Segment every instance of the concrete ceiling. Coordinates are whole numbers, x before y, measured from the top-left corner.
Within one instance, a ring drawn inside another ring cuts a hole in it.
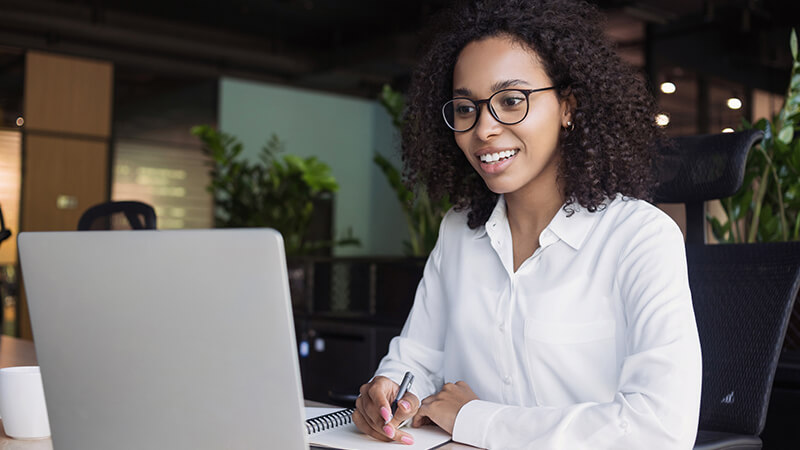
[[[37,49],[111,60],[120,66],[145,67],[155,71],[213,77],[224,75],[238,76],[373,98],[385,82],[401,87],[406,83],[419,51],[420,31],[430,16],[451,2],[447,0],[384,0],[379,2],[364,0],[199,0],[192,1],[116,0],[0,0],[0,67],[3,63],[3,53],[14,62],[19,49]],[[621,54],[635,64],[644,65],[645,25],[650,24],[655,36],[663,35],[671,39],[675,34],[722,29],[731,34],[765,40],[764,29],[787,27],[800,19],[800,1],[726,0],[711,1],[681,0],[595,0],[609,15],[607,32],[620,46]],[[758,57],[759,64],[786,65],[786,51]]]

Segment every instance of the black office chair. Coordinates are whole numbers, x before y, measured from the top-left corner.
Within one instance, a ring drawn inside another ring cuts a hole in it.
[[[157,221],[155,211],[152,206],[138,201],[117,201],[98,204],[91,207],[85,211],[79,219],[78,228],[79,231],[95,230],[109,230],[113,228],[112,216],[121,215],[125,217],[131,229],[135,230],[156,229]]]
[[[7,239],[12,235],[11,231],[7,229],[5,225],[1,206],[0,209],[0,243],[5,240]]]
[[[657,188],[656,202],[687,203],[687,260],[690,284],[703,357],[703,374],[699,430],[694,449],[761,449],[762,442],[759,436],[764,428],[775,373],[792,308],[800,286],[800,242],[706,245],[703,202],[733,195],[742,184],[747,153],[764,134],[757,130],[737,133],[677,138],[671,147],[664,147],[660,173],[668,178]]]

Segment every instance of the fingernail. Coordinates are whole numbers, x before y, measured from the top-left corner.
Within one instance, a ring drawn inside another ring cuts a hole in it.
[[[410,410],[411,408],[411,407],[410,403],[404,400],[400,400],[398,403],[402,408],[406,410]]]
[[[394,430],[390,425],[386,425],[383,429],[384,433],[390,438],[394,438],[395,431]]]
[[[384,407],[381,407],[380,412],[381,416],[385,421],[385,423],[387,423],[392,419],[392,415],[390,410]]]
[[[413,445],[414,443],[413,439],[411,437],[407,436],[403,436],[401,439],[401,442],[407,445]]]

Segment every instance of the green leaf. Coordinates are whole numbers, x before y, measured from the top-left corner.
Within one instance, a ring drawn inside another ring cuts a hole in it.
[[[795,74],[792,78],[791,80],[789,90],[794,90],[800,87],[800,74]]]
[[[403,116],[402,118],[405,108],[405,99],[401,93],[393,90],[390,85],[384,84],[382,91],[379,97],[380,104],[384,107],[391,117],[395,127],[400,128],[404,125]]]
[[[794,128],[790,125],[785,125],[781,130],[778,135],[778,140],[784,144],[790,144],[793,138],[794,134]]]
[[[727,234],[730,230],[731,226],[731,222],[727,221],[724,227],[717,218],[709,215],[707,218],[711,224],[712,228],[712,232],[714,236],[718,241],[723,242],[729,241],[728,240]]]
[[[796,32],[794,28],[793,28],[790,35],[790,47],[793,59],[796,61],[798,60],[798,44]]]

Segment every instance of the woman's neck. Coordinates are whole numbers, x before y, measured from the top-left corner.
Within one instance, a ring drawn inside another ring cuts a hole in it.
[[[516,192],[504,195],[509,224],[513,235],[533,233],[537,239],[539,234],[549,223],[563,205],[565,200],[562,192],[557,183],[549,183],[536,189],[522,189]]]

